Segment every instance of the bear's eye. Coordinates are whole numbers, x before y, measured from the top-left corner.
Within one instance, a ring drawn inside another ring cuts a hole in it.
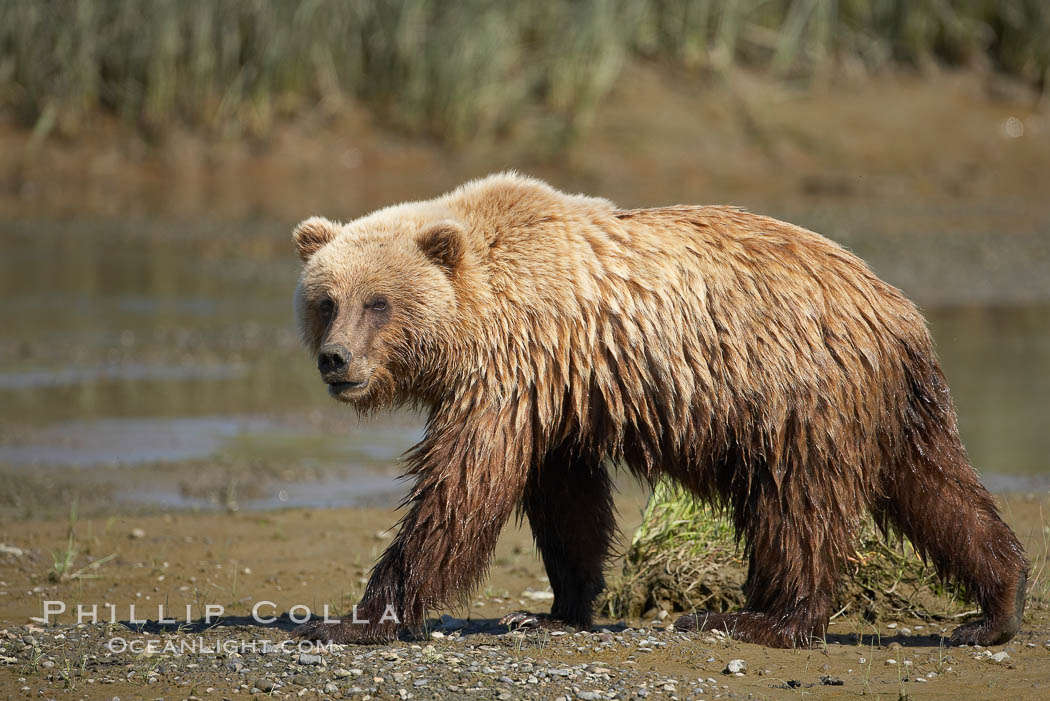
[[[388,303],[385,297],[376,297],[366,302],[365,307],[370,310],[379,312],[384,311],[388,308]]]
[[[335,301],[326,297],[320,301],[318,308],[321,319],[327,322],[332,318],[335,310]]]

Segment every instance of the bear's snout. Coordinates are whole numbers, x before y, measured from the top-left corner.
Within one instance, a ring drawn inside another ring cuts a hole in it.
[[[325,383],[342,382],[353,354],[342,344],[326,344],[319,350],[318,361],[318,369]]]

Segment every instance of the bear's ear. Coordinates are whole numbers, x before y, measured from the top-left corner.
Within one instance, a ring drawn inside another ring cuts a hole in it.
[[[339,225],[325,218],[315,216],[300,222],[293,231],[293,237],[300,257],[303,262],[307,261],[322,247],[334,238],[340,229]]]
[[[451,221],[442,221],[427,228],[417,239],[417,244],[422,252],[432,261],[445,269],[447,273],[451,274],[456,270],[464,252],[464,243],[462,231],[458,225]]]

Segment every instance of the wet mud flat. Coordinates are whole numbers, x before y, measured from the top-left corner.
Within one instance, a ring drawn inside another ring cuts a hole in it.
[[[345,614],[360,597],[371,565],[389,541],[394,514],[387,508],[128,515],[78,520],[50,519],[5,524],[0,537],[0,695],[53,698],[210,698],[248,696],[363,698],[707,699],[712,698],[902,698],[1045,698],[1050,692],[1050,596],[1045,575],[1050,531],[1050,497],[1030,493],[1002,499],[1004,514],[1023,541],[1034,568],[1023,631],[1005,646],[945,648],[942,638],[961,620],[901,618],[867,621],[843,616],[833,621],[826,636],[809,649],[777,650],[728,640],[720,636],[678,632],[666,627],[674,615],[649,610],[643,619],[622,621],[600,617],[590,632],[509,631],[497,621],[513,610],[547,611],[552,595],[527,527],[509,526],[499,541],[488,580],[462,607],[434,612],[425,629],[388,646],[300,646],[291,637],[291,615]],[[621,527],[629,534],[644,495],[620,496]],[[98,608],[98,622],[77,623],[76,605]],[[66,603],[66,611],[43,620],[47,601]],[[202,619],[207,606],[222,606],[222,615],[207,623]],[[160,625],[158,605],[176,623]]]

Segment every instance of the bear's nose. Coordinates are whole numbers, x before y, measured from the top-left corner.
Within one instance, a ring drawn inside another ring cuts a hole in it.
[[[338,344],[327,344],[320,349],[318,360],[318,369],[323,376],[344,372],[351,358],[351,353],[345,346]]]

